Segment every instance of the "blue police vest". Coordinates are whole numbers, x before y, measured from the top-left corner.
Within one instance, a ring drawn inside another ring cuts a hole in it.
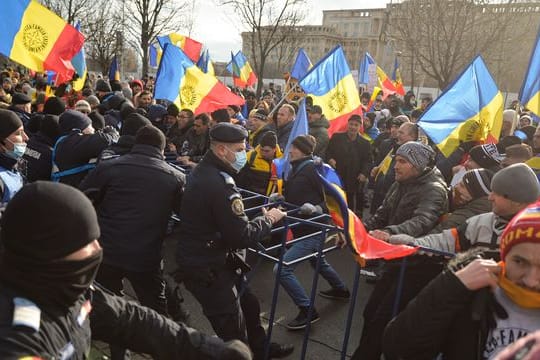
[[[4,185],[4,190],[2,199],[2,203],[8,203],[18,191],[22,188],[23,184],[23,178],[18,172],[11,170],[5,168],[0,166],[0,178]]]

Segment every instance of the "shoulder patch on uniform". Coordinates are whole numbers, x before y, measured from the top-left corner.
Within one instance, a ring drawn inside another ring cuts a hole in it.
[[[244,212],[244,206],[242,200],[239,198],[234,198],[231,204],[231,208],[233,213],[238,216],[242,215]]]
[[[41,311],[37,305],[33,302],[27,299],[19,297],[15,297],[17,298],[13,298],[14,310],[13,315],[12,326],[22,326],[27,327],[33,329],[38,332],[40,328],[41,316]]]
[[[234,186],[236,186],[234,179],[228,173],[221,171],[220,174],[224,179],[226,184]]]

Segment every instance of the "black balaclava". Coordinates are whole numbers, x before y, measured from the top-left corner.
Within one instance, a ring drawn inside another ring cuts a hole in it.
[[[4,251],[0,260],[0,282],[41,306],[48,306],[67,311],[89,287],[94,279],[102,259],[102,250],[82,260],[65,260],[66,256],[82,248],[99,238],[100,234],[96,213],[90,201],[82,192],[66,184],[38,181],[23,187],[9,203],[1,220],[1,228],[0,232]]]

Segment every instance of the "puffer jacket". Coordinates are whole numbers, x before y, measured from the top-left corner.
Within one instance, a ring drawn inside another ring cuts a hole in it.
[[[492,207],[490,202],[487,196],[483,196],[472,200],[469,202],[457,208],[446,216],[443,219],[430,233],[439,233],[446,229],[457,227],[465,223],[467,219],[480,214],[491,212]]]
[[[319,119],[309,123],[309,134],[316,138],[316,145],[314,151],[314,155],[323,158],[325,157],[326,150],[329,144],[329,140],[328,129],[330,125],[329,121],[323,116]]]
[[[445,214],[448,210],[448,201],[446,185],[439,170],[435,168],[428,168],[418,177],[401,182],[395,182],[390,188],[382,204],[373,216],[366,221],[365,225],[368,230],[379,229],[389,232],[391,234],[406,234],[415,237],[428,233],[437,223],[441,215]]]

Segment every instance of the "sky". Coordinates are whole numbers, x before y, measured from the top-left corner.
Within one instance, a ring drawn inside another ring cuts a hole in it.
[[[241,50],[242,44],[240,34],[242,30],[241,26],[235,20],[235,16],[234,12],[231,8],[217,5],[218,0],[197,0],[194,11],[194,26],[191,37],[201,42],[209,49],[210,55],[213,61],[230,61],[230,51],[234,52]],[[371,8],[381,8],[386,6],[387,0],[306,0],[310,11],[304,24],[317,25],[322,23],[322,10],[348,9]]]

